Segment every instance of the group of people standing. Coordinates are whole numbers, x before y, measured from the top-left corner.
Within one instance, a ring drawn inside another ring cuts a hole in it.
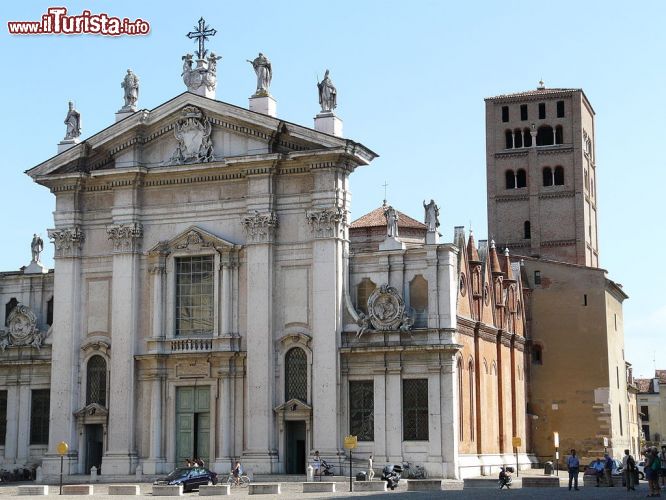
[[[660,495],[661,486],[666,486],[666,446],[661,446],[661,452],[659,452],[657,447],[646,448],[643,452],[645,459],[645,464],[644,469],[645,477],[648,483],[648,497],[659,497]]]

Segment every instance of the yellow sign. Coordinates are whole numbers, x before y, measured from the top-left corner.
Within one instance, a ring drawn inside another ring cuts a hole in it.
[[[61,455],[65,455],[68,451],[69,447],[67,443],[63,441],[61,441],[57,446],[56,448],[57,452]]]
[[[513,437],[512,440],[512,444],[514,448],[520,448],[522,445],[522,441],[521,437]]]
[[[350,436],[344,436],[344,448],[347,449],[355,449],[357,446],[357,436],[348,435]]]

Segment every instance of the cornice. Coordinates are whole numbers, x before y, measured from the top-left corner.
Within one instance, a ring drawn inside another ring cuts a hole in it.
[[[539,199],[543,199],[564,198],[568,198],[575,197],[575,191],[554,191],[552,192],[543,192],[539,193]]]

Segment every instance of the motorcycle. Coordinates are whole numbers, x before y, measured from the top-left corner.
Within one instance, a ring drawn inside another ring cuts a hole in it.
[[[512,474],[514,471],[512,467],[502,467],[499,474],[499,488],[502,489],[506,486],[507,489],[509,489],[512,482]]]
[[[381,479],[387,482],[387,487],[393,490],[398,486],[401,477],[402,471],[402,465],[386,465],[383,469]]]

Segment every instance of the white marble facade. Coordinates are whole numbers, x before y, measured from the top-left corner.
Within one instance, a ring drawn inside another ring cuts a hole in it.
[[[216,471],[226,471],[236,457],[253,473],[299,472],[314,450],[337,465],[345,435],[350,433],[349,382],[373,381],[374,439],[360,442],[358,455],[375,454],[375,463],[408,461],[423,464],[433,476],[457,477],[457,457],[456,326],[457,249],[452,245],[429,244],[401,250],[368,252],[350,257],[349,224],[350,195],[349,176],[358,167],[369,164],[376,155],[361,144],[187,92],[152,110],[140,111],[28,171],[34,181],[49,188],[56,197],[55,227],[48,233],[55,246],[54,314],[48,365],[38,383],[50,388],[50,421],[48,445],[35,451],[46,475],[58,473],[61,464],[55,449],[60,440],[69,442],[68,467],[72,473],[86,474],[95,454],[101,455],[101,475],[132,475],[139,465],[145,475],[168,472],[186,455],[199,454]],[[411,331],[368,331],[359,337],[356,289],[360,278],[394,286],[409,307],[409,283],[418,275],[427,282],[428,318]],[[428,440],[403,439],[402,380],[427,379]],[[190,288],[205,297],[184,307],[183,282],[201,264],[207,277]],[[306,385],[286,381],[292,355],[294,366],[305,366]],[[94,361],[106,375],[93,389],[89,373]]]

